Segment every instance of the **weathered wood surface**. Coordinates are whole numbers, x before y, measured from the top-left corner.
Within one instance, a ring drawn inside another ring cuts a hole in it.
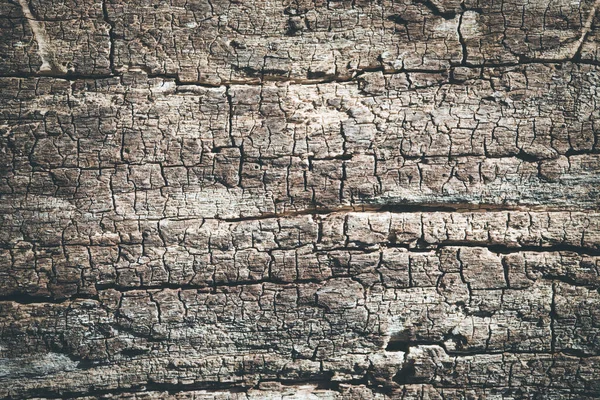
[[[599,1],[544,0],[524,1],[423,0],[379,1],[248,1],[2,0],[0,12],[0,398],[308,398],[405,399],[504,398],[592,399],[600,397],[600,57]]]

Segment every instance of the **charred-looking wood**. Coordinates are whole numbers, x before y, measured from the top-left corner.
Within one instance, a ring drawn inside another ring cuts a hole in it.
[[[256,399],[271,398],[374,399],[591,399],[600,397],[600,42],[599,1],[356,0],[352,1],[259,0],[195,0],[163,2],[143,0],[7,0],[0,7],[0,398],[140,398]]]

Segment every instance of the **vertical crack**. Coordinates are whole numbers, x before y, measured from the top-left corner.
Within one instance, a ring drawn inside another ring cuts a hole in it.
[[[109,26],[109,67],[111,74],[115,75],[114,49],[115,47],[114,24],[110,20],[107,7],[107,0],[102,0],[102,7],[103,19]],[[26,0],[19,0],[24,1]]]
[[[553,354],[556,350],[556,342],[555,323],[557,315],[556,308],[556,282],[552,282],[552,295],[551,302],[550,319],[551,341],[551,350]]]
[[[225,93],[228,105],[228,134],[231,142],[231,146],[235,147],[236,145],[233,136],[233,100],[231,92],[231,86],[227,85]]]
[[[462,54],[461,65],[465,66],[467,62],[468,55],[466,42],[462,34],[461,29],[463,21],[464,15],[464,9],[463,12],[460,14],[457,29],[457,33],[459,41],[461,45],[462,50]],[[464,7],[464,4],[460,6]]]

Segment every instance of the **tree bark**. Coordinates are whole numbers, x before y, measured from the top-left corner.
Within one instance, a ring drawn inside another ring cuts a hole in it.
[[[352,1],[126,0],[4,0],[0,10],[0,398],[293,398],[404,399],[505,398],[591,399],[600,397],[600,35],[597,13],[600,1],[356,0]]]

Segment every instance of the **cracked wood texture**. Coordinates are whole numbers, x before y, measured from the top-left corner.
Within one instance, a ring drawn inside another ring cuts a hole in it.
[[[267,398],[382,399],[591,399],[600,397],[600,23],[600,0],[381,0],[377,1],[291,0],[0,0],[0,398],[258,399]]]

